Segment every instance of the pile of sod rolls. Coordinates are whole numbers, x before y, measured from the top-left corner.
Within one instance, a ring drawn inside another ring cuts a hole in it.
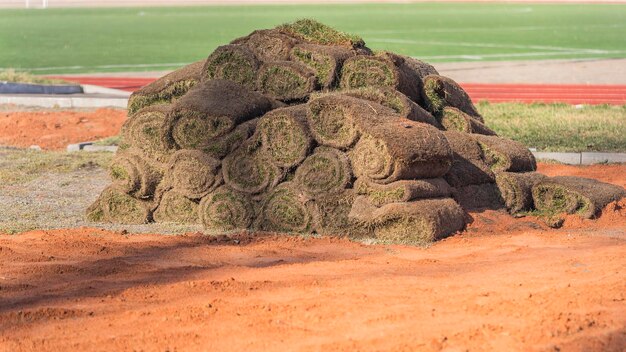
[[[126,223],[169,222],[204,224],[205,229],[217,232],[246,229],[296,233],[313,233],[375,238],[385,242],[425,244],[464,229],[467,209],[506,209],[513,213],[539,209],[548,213],[578,213],[586,218],[595,216],[608,202],[624,196],[624,189],[590,180],[567,178],[547,178],[537,173],[534,157],[522,144],[497,136],[484,122],[464,90],[453,80],[440,76],[433,66],[415,59],[388,52],[371,52],[360,38],[340,32],[312,20],[303,20],[266,30],[259,30],[216,49],[204,60],[175,71],[134,93],[129,100],[129,117],[122,130],[122,143],[109,171],[113,182],[86,212],[91,221]]]

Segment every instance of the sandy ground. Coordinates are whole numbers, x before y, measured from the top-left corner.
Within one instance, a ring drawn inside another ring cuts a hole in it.
[[[541,224],[521,218],[504,227],[500,225],[506,215],[494,212],[474,214],[475,220],[468,231],[426,249],[397,246],[369,246],[340,239],[242,235],[217,239],[199,235],[177,236],[133,235],[86,228],[70,230],[35,231],[15,236],[0,236],[0,351],[114,350],[119,351],[408,351],[622,351],[626,341],[626,271],[626,214],[623,209],[582,227],[547,231]]]
[[[11,111],[0,109],[0,146],[29,147],[33,145],[37,145],[46,150],[64,150],[68,144],[85,141],[93,141],[118,134],[121,127],[126,118],[126,111],[119,109],[73,110],[60,110],[50,109]]]

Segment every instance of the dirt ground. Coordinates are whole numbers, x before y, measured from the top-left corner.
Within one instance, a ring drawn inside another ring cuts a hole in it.
[[[64,150],[68,144],[86,141],[93,141],[118,134],[121,127],[126,118],[126,111],[121,109],[73,110],[39,109],[23,109],[16,111],[12,108],[3,107],[0,111],[0,146],[7,145],[26,148],[36,144],[45,150]]]
[[[227,236],[130,234],[123,229],[113,231],[97,228],[37,230],[15,235],[0,235],[0,351],[118,350],[123,351],[292,351],[481,351],[485,350],[564,351],[622,351],[626,341],[626,200],[610,205],[596,221],[568,218],[560,230],[549,229],[536,217],[513,218],[503,212],[489,211],[471,214],[473,221],[466,231],[427,248],[363,244],[342,239],[244,233]],[[596,165],[583,168],[541,163],[538,170],[550,175],[583,175],[626,186],[626,165]],[[70,189],[86,178],[64,174],[55,176]],[[53,214],[72,209],[80,216],[80,209],[48,206],[40,211]],[[41,189],[33,195],[12,198],[16,207],[20,200],[41,198],[47,192]],[[70,191],[49,197],[63,200],[64,194],[77,195]],[[47,174],[48,185],[59,188]],[[31,184],[47,184],[40,177]],[[33,185],[23,187],[28,193]]]

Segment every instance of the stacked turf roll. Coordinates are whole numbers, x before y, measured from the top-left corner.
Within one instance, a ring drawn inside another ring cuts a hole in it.
[[[427,244],[462,230],[467,222],[466,210],[502,208],[514,213],[538,209],[547,213],[575,213],[588,218],[596,216],[607,203],[625,195],[623,189],[594,181],[568,178],[549,178],[537,173],[534,157],[522,144],[500,137],[486,125],[465,91],[451,79],[440,75],[433,66],[416,59],[389,52],[372,52],[361,39],[311,20],[302,20],[270,29],[259,30],[217,48],[207,58],[173,72],[134,93],[129,100],[129,117],[122,129],[122,142],[109,171],[113,182],[86,211],[91,221],[125,223],[169,222],[202,225],[211,232],[253,230],[289,233],[313,233],[375,239],[395,243]]]

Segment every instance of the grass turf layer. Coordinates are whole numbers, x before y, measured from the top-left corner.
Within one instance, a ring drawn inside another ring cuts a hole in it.
[[[158,70],[175,68],[206,57],[218,46],[259,28],[268,28],[302,17],[313,18],[341,31],[359,33],[371,49],[392,51],[430,61],[488,60],[625,57],[622,32],[614,29],[623,25],[626,6],[619,4],[594,4],[436,3],[382,4],[328,4],[324,5],[167,7],[137,8],[51,8],[44,11],[5,9],[0,12],[0,66],[29,70],[38,67],[37,73]],[[573,50],[548,50],[533,46],[567,47]],[[170,46],[161,43],[176,43],[176,51]],[[464,46],[455,46],[454,42],[464,42]],[[599,50],[577,50],[577,48],[591,48]],[[136,67],[128,65],[150,65]],[[455,20],[441,21],[446,18]]]

